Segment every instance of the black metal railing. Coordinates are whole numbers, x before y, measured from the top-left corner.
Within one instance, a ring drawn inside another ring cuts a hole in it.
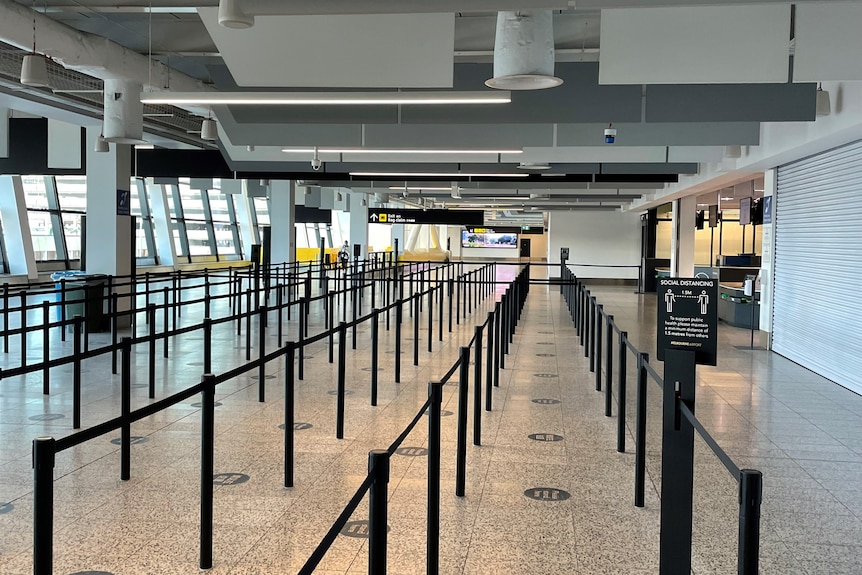
[[[285,487],[292,487],[294,474],[294,419],[296,378],[301,379],[303,348],[339,334],[339,378],[336,420],[337,437],[343,437],[345,421],[344,404],[344,377],[347,329],[368,321],[379,324],[381,315],[394,308],[397,312],[395,344],[400,345],[401,310],[406,303],[415,307],[414,327],[420,325],[419,302],[426,298],[430,333],[434,297],[440,302],[447,294],[451,302],[453,292],[478,303],[496,291],[496,264],[460,273],[455,264],[432,265],[423,262],[418,272],[422,287],[367,314],[335,326],[331,320],[332,302],[341,293],[336,290],[313,297],[306,277],[305,295],[294,303],[300,306],[299,317],[302,321],[297,338],[267,353],[263,335],[259,341],[258,358],[218,375],[212,374],[211,342],[213,326],[256,315],[260,334],[265,331],[268,308],[264,305],[218,319],[205,317],[202,324],[178,329],[182,331],[201,328],[204,332],[204,374],[199,383],[135,410],[131,410],[131,354],[135,338],[125,337],[118,343],[121,359],[121,408],[119,416],[63,438],[39,437],[33,443],[34,491],[37,500],[34,505],[34,574],[51,574],[53,550],[53,470],[55,454],[115,430],[121,429],[120,453],[122,481],[131,478],[131,424],[202,393],[202,414],[200,568],[212,567],[212,494],[214,427],[214,395],[216,386],[255,369],[259,370],[259,399],[265,400],[265,365],[285,357]],[[429,485],[436,480],[436,490],[429,490],[429,502],[437,498],[436,531],[429,526],[429,567],[432,561],[430,550],[439,549],[439,390],[459,366],[463,367],[460,384],[466,392],[470,348],[482,342],[481,331],[487,327],[506,325],[506,330],[498,330],[488,340],[488,358],[495,357],[495,386],[506,348],[505,344],[514,332],[529,286],[529,271],[526,267],[507,288],[501,299],[476,332],[469,345],[462,349],[459,359],[441,380],[429,386],[429,399],[425,407],[430,409],[429,428],[431,439],[437,438],[436,457],[428,458],[437,462],[435,474],[429,476]],[[383,458],[387,459],[421,418],[423,409],[384,455],[374,451],[369,456],[370,476],[362,485],[372,491],[372,509],[385,509],[385,479]],[[324,318],[330,317],[327,330],[308,338],[308,314],[311,301],[321,301]],[[379,563],[381,550],[385,562],[385,536],[378,533],[370,546]],[[396,284],[390,292],[404,294],[405,268],[400,266]],[[373,359],[379,352],[379,329],[372,329],[371,353]],[[352,284],[350,290],[367,289],[363,281],[387,281],[391,278],[368,277]],[[459,434],[466,436],[466,411],[459,410]],[[466,451],[458,450],[459,469],[464,469]],[[376,379],[376,371],[372,371],[372,397]],[[474,410],[480,411],[481,402],[474,402]],[[358,295],[352,295],[353,301],[362,302]],[[442,326],[444,318],[438,315],[438,325]],[[279,339],[282,318],[278,315]],[[397,367],[400,358],[397,352],[394,359]],[[477,388],[482,376],[477,370]],[[434,519],[429,505],[429,522]],[[486,387],[493,382],[488,374]],[[459,489],[463,495],[463,480]],[[485,409],[492,408],[489,400]]]
[[[605,393],[604,414],[612,417],[614,376],[616,373],[617,424],[617,452],[626,452],[627,354],[632,354],[637,362],[637,377],[635,426],[635,469],[634,506],[643,507],[645,497],[647,408],[648,382],[651,378],[663,391],[662,481],[660,557],[660,571],[661,575],[690,574],[691,568],[694,431],[698,433],[739,485],[738,575],[757,575],[759,556],[760,510],[762,498],[762,473],[754,469],[740,469],[709,433],[695,415],[695,367],[692,353],[667,350],[664,377],[649,364],[649,355],[639,350],[586,286],[568,269],[564,268],[561,289],[589,365],[590,372],[595,372],[595,390]]]

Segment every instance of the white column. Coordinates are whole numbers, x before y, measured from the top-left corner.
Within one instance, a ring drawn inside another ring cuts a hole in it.
[[[23,187],[20,176],[0,176],[0,216],[3,222],[3,229],[10,273],[14,275],[22,275],[32,280],[38,279],[37,268],[27,213]]]
[[[354,244],[360,244],[360,258],[367,259],[368,247],[368,219],[367,194],[360,192],[349,192],[350,236],[351,251]]]
[[[676,277],[692,277],[694,273],[695,223],[697,200],[695,194],[673,201],[673,230],[671,244],[671,276]]]
[[[760,277],[760,308],[759,329],[771,334],[773,311],[775,256],[775,225],[776,203],[780,200],[777,196],[777,172],[774,168],[764,172],[764,211],[764,221],[762,227],[762,251]],[[770,350],[772,342],[771,337],[767,337],[766,346]]]
[[[131,168],[131,147],[126,144],[110,144],[109,153],[87,153],[87,212],[86,249],[87,272],[120,276],[129,276],[134,268],[134,262],[132,218],[128,215],[130,206]],[[87,150],[93,150],[100,131],[98,127],[87,129]],[[119,297],[117,312],[130,309],[130,300],[125,297]],[[120,295],[131,293],[127,281],[125,285],[114,289]]]
[[[295,181],[273,180],[270,187],[271,260],[273,264],[285,262],[291,262],[296,260],[295,217]]]
[[[153,221],[159,265],[176,266],[177,260],[176,248],[171,227],[171,219],[166,189],[164,184],[156,184],[153,178],[147,178],[147,188]]]

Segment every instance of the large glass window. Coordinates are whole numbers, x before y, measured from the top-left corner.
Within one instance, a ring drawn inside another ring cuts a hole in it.
[[[26,175],[21,177],[25,198],[28,219],[35,255],[36,261],[45,261],[66,260],[65,241],[63,231],[63,222],[61,216],[55,187],[52,179],[41,176]]]
[[[239,237],[236,213],[233,204],[226,195],[219,190],[210,190],[208,194],[212,221],[213,220],[217,251],[218,255],[237,255],[239,251]]]
[[[54,178],[62,219],[64,236],[68,259],[80,259],[82,247],[82,216],[86,213],[87,203],[87,191],[86,176],[59,176]]]
[[[156,259],[155,232],[148,192],[144,178],[132,178],[130,182],[131,195],[130,200],[130,214],[135,217],[135,247],[136,257],[145,263],[154,264],[158,263]]]

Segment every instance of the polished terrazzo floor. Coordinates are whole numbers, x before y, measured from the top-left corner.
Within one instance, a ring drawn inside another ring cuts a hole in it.
[[[441,574],[645,574],[658,572],[660,453],[659,388],[650,383],[646,508],[633,507],[633,420],[629,421],[628,453],[616,453],[616,417],[607,418],[558,288],[534,285],[498,387],[493,390],[493,412],[483,414],[481,448],[468,444],[466,497],[455,497],[455,416],[444,416],[441,513]],[[347,349],[347,411],[345,439],[335,439],[335,367],[327,362],[326,341],[307,348],[306,376],[296,389],[296,421],[312,425],[296,432],[296,486],[282,488],[283,361],[268,368],[267,403],[258,403],[254,371],[217,387],[216,472],[248,475],[246,482],[215,486],[215,574],[296,573],[365,477],[368,450],[388,447],[427,399],[427,382],[445,374],[490,308],[488,299],[428,354],[423,317],[419,367],[412,366],[412,322],[405,312],[402,384],[393,383],[393,331],[382,330],[379,406],[369,406],[369,331],[360,327],[356,351]],[[739,465],[764,472],[761,574],[862,574],[862,398],[768,351],[747,349],[748,331],[721,326],[719,366],[699,368],[697,416]],[[132,480],[119,481],[118,431],[59,454],[55,472],[55,574],[100,571],[119,575],[197,573],[200,410],[192,405],[194,399],[133,425],[132,434],[146,439],[132,447]],[[41,395],[41,374],[0,380],[0,574],[32,574],[32,477],[29,442],[38,435],[66,436],[72,432],[68,368],[57,368],[51,397]],[[696,450],[693,572],[699,575],[736,572],[737,484],[699,439]],[[425,573],[426,458],[419,449],[393,456],[390,486],[389,574]],[[592,291],[641,350],[654,353],[655,300],[625,288],[597,287]],[[84,428],[118,415],[118,380],[103,357],[84,364]],[[200,378],[202,337],[191,334],[176,339],[168,362],[158,358],[158,398],[178,390]],[[340,536],[316,573],[367,573],[367,546],[364,538]],[[219,373],[245,362],[244,338],[227,328],[214,333],[214,370]],[[423,420],[403,445],[420,449],[426,445],[427,425]],[[550,501],[534,501],[524,495],[539,488],[568,492]],[[456,385],[446,386],[443,410],[457,412]],[[145,387],[134,387],[133,408],[148,404]],[[0,356],[0,367],[18,366],[15,341],[8,357]],[[312,310],[311,334],[319,331],[323,316]],[[144,373],[147,353],[136,353],[132,361]],[[530,434],[557,435],[561,441],[531,440]],[[513,277],[514,267],[498,266],[500,279]],[[351,519],[367,519],[367,503],[362,504]],[[630,383],[628,413],[634,414],[634,386]],[[634,360],[629,357],[628,381],[634,382]],[[200,318],[191,309],[180,322]],[[35,421],[49,413],[63,418]],[[276,345],[272,326],[267,347]],[[42,357],[33,339],[33,358]],[[295,334],[294,320],[284,327]],[[146,383],[142,374],[132,384]]]

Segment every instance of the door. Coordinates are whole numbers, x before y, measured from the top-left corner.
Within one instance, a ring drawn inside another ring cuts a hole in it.
[[[531,254],[530,255],[531,249],[531,239],[527,238],[520,238],[520,250],[519,257],[524,258],[529,258]]]

